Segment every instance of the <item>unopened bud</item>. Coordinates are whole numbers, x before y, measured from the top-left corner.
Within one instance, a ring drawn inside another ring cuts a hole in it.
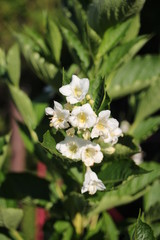
[[[75,129],[73,128],[69,128],[66,132],[67,135],[70,136],[74,136],[75,133]]]
[[[83,135],[82,135],[85,140],[89,140],[91,135],[91,134],[89,130],[85,130],[87,131],[84,131]]]
[[[113,147],[108,147],[104,149],[104,151],[106,154],[110,154],[110,155],[114,153],[115,152],[115,148]]]
[[[94,102],[95,101],[91,99],[89,102],[91,106],[92,105],[93,107]]]
[[[82,132],[82,131],[78,129],[77,134],[81,134]]]
[[[91,97],[88,93],[86,96],[86,100],[88,101],[91,100]]]
[[[66,103],[65,105],[64,103],[64,108],[67,110],[71,111],[73,108],[73,107],[70,103]]]

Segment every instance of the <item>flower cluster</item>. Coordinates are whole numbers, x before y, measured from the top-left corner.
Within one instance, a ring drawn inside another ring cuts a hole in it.
[[[75,161],[81,160],[86,167],[85,179],[81,191],[83,193],[88,191],[90,194],[94,194],[98,190],[104,191],[105,187],[101,180],[97,177],[96,173],[91,170],[91,166],[92,166],[96,163],[100,163],[103,159],[103,152],[100,145],[98,143],[102,142],[107,144],[108,148],[108,152],[113,152],[113,145],[117,143],[118,137],[122,135],[122,132],[116,119],[110,117],[111,112],[108,110],[101,111],[98,115],[92,110],[93,101],[88,93],[89,87],[89,80],[86,78],[81,79],[74,75],[73,74],[71,83],[61,87],[59,90],[62,95],[66,96],[67,103],[63,107],[59,102],[54,101],[54,109],[48,107],[45,109],[46,115],[50,115],[50,126],[55,128],[56,130],[61,129],[66,129],[66,136],[64,140],[56,144],[56,148],[62,155]]]

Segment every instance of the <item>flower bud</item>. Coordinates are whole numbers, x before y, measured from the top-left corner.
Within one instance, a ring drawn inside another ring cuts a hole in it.
[[[74,136],[75,132],[75,129],[73,128],[69,128],[66,132],[67,136],[72,136],[70,137]]]

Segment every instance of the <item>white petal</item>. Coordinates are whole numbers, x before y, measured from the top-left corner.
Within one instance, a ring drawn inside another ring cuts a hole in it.
[[[60,93],[65,96],[70,96],[72,93],[71,88],[69,83],[68,85],[62,86],[59,90]]]
[[[103,110],[105,111],[101,111],[98,116],[100,118],[104,118],[108,119],[110,115],[111,111],[110,113],[110,110]]]
[[[118,127],[119,126],[119,122],[115,119],[114,118],[110,118],[108,121],[108,126],[110,129],[114,129]]]
[[[102,161],[103,157],[103,156],[102,152],[98,152],[95,157],[94,163],[95,162],[96,163],[100,163]]]
[[[97,138],[99,135],[99,131],[95,126],[92,130],[91,134],[91,138]]]
[[[119,136],[123,135],[122,134],[122,130],[120,128],[116,128],[113,132],[114,132],[114,135]]]
[[[80,86],[80,83],[81,79],[75,75],[72,75],[72,78],[71,85],[73,88],[77,86]]]
[[[71,95],[71,96],[66,97],[67,102],[71,104],[75,104],[79,102],[75,97]]]
[[[53,115],[54,114],[54,110],[52,108],[48,107],[46,109],[45,107],[45,111],[46,115]]]
[[[62,105],[56,101],[54,101],[54,109],[56,112],[56,109],[61,110],[63,109]]]

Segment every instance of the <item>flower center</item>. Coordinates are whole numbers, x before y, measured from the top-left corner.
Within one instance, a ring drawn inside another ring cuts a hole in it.
[[[95,155],[95,150],[92,148],[87,148],[85,152],[86,154],[87,159],[88,158],[93,158],[91,157]]]
[[[78,148],[76,144],[75,143],[71,143],[69,147],[69,151],[73,153],[76,153]]]
[[[97,129],[103,131],[105,127],[103,123],[100,121],[99,121],[96,126]]]
[[[76,87],[74,90],[74,92],[75,96],[79,98],[82,94],[82,90],[80,88]]]
[[[83,112],[82,112],[78,114],[78,118],[80,122],[81,123],[85,123],[87,119],[86,114]]]

